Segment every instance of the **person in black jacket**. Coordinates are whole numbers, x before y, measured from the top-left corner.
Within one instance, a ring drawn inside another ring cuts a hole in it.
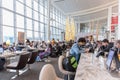
[[[101,56],[100,55],[104,56],[104,52],[109,52],[109,50],[115,45],[111,43],[110,44],[108,39],[104,39],[102,42],[102,46],[99,48],[97,57]]]
[[[103,48],[102,51],[106,52],[110,52],[109,51],[113,46],[113,44],[108,42],[110,41],[106,39],[105,38],[102,42],[103,47],[102,45]]]

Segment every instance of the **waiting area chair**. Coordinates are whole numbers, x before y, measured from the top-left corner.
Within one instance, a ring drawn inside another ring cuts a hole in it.
[[[54,67],[50,64],[45,64],[47,65],[44,65],[41,71],[39,76],[39,80],[64,80],[58,77],[57,76],[55,72],[55,71]]]
[[[64,75],[68,75],[68,80],[70,80],[70,75],[75,75],[75,72],[66,71],[63,67],[63,60],[65,57],[64,56],[60,56],[58,60],[58,65],[60,72],[64,74]]]
[[[28,63],[28,69],[30,69],[30,64],[33,64],[35,62],[38,55],[38,51],[36,50],[32,52],[29,59],[28,60],[27,65]]]
[[[29,53],[23,53],[25,54],[21,54],[18,62],[15,62],[10,64],[6,66],[7,69],[11,69],[16,70],[17,76],[19,76],[19,70],[23,69],[26,65],[28,61],[28,59],[30,55]]]

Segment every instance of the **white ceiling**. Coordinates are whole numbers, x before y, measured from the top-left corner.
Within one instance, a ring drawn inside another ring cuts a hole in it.
[[[93,20],[102,19],[106,19],[108,14],[108,10],[106,9],[101,11],[93,13],[92,13],[88,15],[89,14],[85,15],[77,16],[74,17],[75,21],[85,22],[89,22],[89,20]],[[112,8],[112,12],[114,13],[118,13],[118,6],[116,6]]]
[[[75,11],[80,11],[92,8],[102,5],[115,1],[117,0],[52,0],[55,5],[56,5],[62,10],[66,13],[77,12]]]
[[[100,18],[105,17],[108,15],[108,11],[107,7],[111,6],[116,3],[117,3],[118,0],[52,0],[52,4],[54,4],[56,6],[65,13],[67,14],[71,14],[70,15],[74,16],[75,20],[78,21],[84,21],[82,22],[89,20]],[[97,10],[100,9],[96,7],[101,7],[99,6],[104,6],[100,8],[102,8],[106,7],[107,8],[96,12],[87,14],[85,15],[81,15],[80,11],[81,12],[84,11],[88,12]],[[111,9],[113,9],[112,11],[113,13],[117,13],[118,11],[118,6],[116,6]],[[96,8],[98,9],[93,9]],[[77,17],[76,15],[77,13]]]

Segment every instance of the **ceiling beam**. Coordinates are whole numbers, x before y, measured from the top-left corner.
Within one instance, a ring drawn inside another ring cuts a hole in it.
[[[85,23],[93,21],[97,21],[107,19],[107,16],[103,16],[105,17],[101,17],[94,19],[93,19],[82,21],[75,21],[75,23]]]

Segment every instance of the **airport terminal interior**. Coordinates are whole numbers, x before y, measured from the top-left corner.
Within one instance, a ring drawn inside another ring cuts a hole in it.
[[[0,0],[0,80],[120,80],[120,0]]]

